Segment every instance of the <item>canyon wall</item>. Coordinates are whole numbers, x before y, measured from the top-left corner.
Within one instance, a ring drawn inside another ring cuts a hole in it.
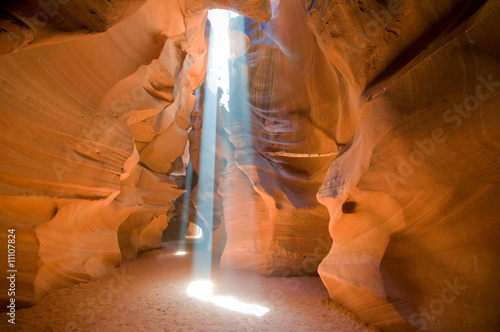
[[[116,1],[112,2],[30,1],[2,4],[3,13],[0,41],[2,49],[0,81],[1,116],[0,217],[2,228],[2,244],[7,240],[7,229],[15,229],[17,249],[17,305],[22,306],[32,304],[54,289],[103,276],[126,259],[135,258],[138,252],[161,246],[161,236],[168,223],[167,211],[174,209],[173,200],[184,192],[168,176],[178,167],[175,161],[184,151],[191,122],[191,113],[197,102],[192,92],[205,80],[207,44],[205,30],[207,9],[228,5],[223,3],[199,1],[171,2],[153,1]],[[244,3],[237,9],[258,20],[266,19],[266,2]],[[7,261],[6,256],[1,262],[3,271]]]
[[[184,192],[168,176],[180,167],[176,160],[184,153],[197,101],[192,92],[204,81],[207,63],[206,11],[211,8],[232,8],[249,17],[229,24],[231,38],[240,48],[231,56],[228,110],[219,106],[216,154],[217,193],[204,193],[217,199],[217,228],[213,238],[221,268],[246,270],[270,276],[319,275],[332,298],[366,322],[388,331],[496,331],[500,326],[498,316],[500,289],[496,282],[499,264],[499,167],[500,47],[498,1],[447,0],[412,2],[407,0],[311,1],[142,1],[86,2],[85,6],[61,0],[44,2],[26,1],[2,6],[0,41],[0,143],[2,147],[0,169],[0,216],[2,244],[9,228],[16,228],[19,301],[28,306],[56,288],[102,277],[125,259],[134,259],[138,252],[158,247],[174,206],[173,201]],[[196,126],[190,134],[193,153],[200,138]]]
[[[498,329],[499,288],[495,280],[499,268],[498,183],[499,148],[498,144],[500,89],[499,37],[497,33],[499,2],[445,1],[413,3],[408,1],[360,1],[356,3],[317,1],[309,7],[308,22],[326,56],[339,70],[352,87],[360,92],[356,111],[359,123],[355,136],[331,165],[317,198],[328,207],[331,219],[329,228],[334,244],[319,268],[319,273],[332,298],[354,311],[361,319],[385,330],[460,331],[493,331]]]
[[[247,53],[248,71],[249,116],[227,121],[226,128],[234,145],[234,166],[230,166],[222,187],[228,240],[220,266],[244,269],[270,275],[302,275],[325,248],[329,250],[318,271],[332,299],[354,312],[364,321],[387,331],[496,331],[500,324],[496,314],[500,289],[495,282],[499,264],[498,189],[498,152],[500,71],[498,60],[499,36],[496,32],[499,3],[492,1],[425,1],[418,4],[407,1],[288,1],[272,2],[273,16],[268,23],[246,22],[245,30],[251,40]],[[329,232],[334,244],[320,240],[324,216],[318,201],[329,211]],[[244,139],[240,129],[249,123],[252,129]],[[300,228],[304,219],[308,219],[306,230]],[[230,65],[237,71],[240,64],[236,61]],[[235,101],[234,109],[244,108]]]

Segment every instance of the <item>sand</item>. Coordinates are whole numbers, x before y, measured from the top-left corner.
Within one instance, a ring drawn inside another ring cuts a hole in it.
[[[268,307],[269,311],[260,317],[230,310],[188,295],[186,291],[191,281],[192,252],[188,249],[187,255],[175,255],[178,247],[164,244],[163,248],[144,253],[137,260],[125,262],[110,275],[102,279],[58,290],[50,294],[34,307],[16,311],[16,326],[7,323],[5,316],[0,323],[0,330],[31,331],[43,332],[48,331],[247,331],[374,331],[358,321],[340,308],[336,308],[327,300],[328,294],[319,277],[304,277],[270,278],[245,272],[233,271],[225,271],[214,268],[212,274],[213,296],[231,296],[238,301],[263,307]]]

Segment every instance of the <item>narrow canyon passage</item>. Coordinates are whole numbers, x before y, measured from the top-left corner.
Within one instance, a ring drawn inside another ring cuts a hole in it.
[[[246,272],[213,269],[212,280],[214,284],[213,296],[231,297],[245,305],[266,307],[270,310],[261,316],[254,315],[251,307],[250,313],[238,312],[238,305],[226,298],[229,308],[224,307],[224,303],[215,304],[211,301],[188,296],[187,290],[193,279],[192,254],[188,246],[186,255],[179,255],[176,245],[164,243],[163,248],[144,253],[135,261],[126,262],[111,275],[99,280],[66,288],[53,292],[32,308],[17,311],[16,327],[3,320],[0,321],[0,330],[7,331],[47,332],[52,331],[87,331],[91,332],[140,331],[149,332],[172,331],[344,331],[378,331],[354,319],[328,301],[328,293],[318,277],[308,277],[270,278]],[[203,293],[203,289],[197,291]]]
[[[500,332],[500,32],[500,0],[20,0],[0,2],[0,318],[0,330],[43,331],[340,331],[431,332]],[[175,244],[188,239],[195,242],[187,246]]]

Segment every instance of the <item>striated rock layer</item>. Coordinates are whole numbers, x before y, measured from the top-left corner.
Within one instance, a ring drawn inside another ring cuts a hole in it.
[[[0,171],[0,219],[2,227],[2,244],[6,238],[6,229],[15,229],[17,238],[17,306],[30,304],[56,288],[101,277],[120,264],[121,259],[135,258],[138,252],[161,246],[161,234],[168,224],[167,210],[173,209],[172,201],[183,193],[168,176],[177,168],[175,161],[184,152],[196,99],[192,93],[202,83],[206,69],[206,53],[205,26],[207,9],[231,5],[200,1],[167,2],[152,0],[142,1],[88,2],[84,5],[66,1],[26,1],[2,5],[3,13],[0,41],[3,53],[10,53],[0,58],[0,97],[2,101],[0,116],[0,142],[2,149]],[[266,19],[268,3],[259,1],[235,8],[259,20]],[[3,271],[6,260],[2,259]]]
[[[247,19],[241,25],[231,24],[231,35],[243,30],[248,35],[251,42],[246,53],[230,61],[232,85],[229,92],[229,112],[224,112],[223,121],[232,148],[219,190],[223,198],[225,227],[227,234],[226,248],[221,258],[221,267],[255,271],[267,275],[301,275],[316,274],[317,266],[329,249],[331,241],[327,234],[328,210],[318,202],[315,196],[325,176],[328,166],[334,158],[338,150],[332,129],[337,123],[338,100],[324,91],[339,91],[334,69],[330,66],[307,28],[303,7],[299,2],[284,2],[280,4],[273,3],[273,16],[269,22],[260,24]],[[331,114],[325,114],[327,110],[332,110]]]
[[[496,331],[500,326],[497,314],[500,290],[495,281],[499,264],[498,191],[498,168],[500,160],[496,135],[500,124],[498,113],[500,82],[498,35],[490,30],[498,26],[499,4],[493,1],[425,1],[418,4],[407,1],[308,1],[285,1],[273,4],[273,15],[269,23],[246,22],[245,30],[251,41],[247,52],[249,116],[225,119],[225,126],[234,149],[219,191],[224,198],[224,212],[227,241],[220,266],[245,269],[270,275],[304,273],[305,262],[315,261],[330,244],[318,245],[324,215],[316,199],[329,210],[329,234],[334,242],[318,271],[333,300],[348,308],[366,322],[388,331]],[[338,148],[340,154],[333,160],[324,157]],[[230,65],[237,73],[241,64],[236,60]],[[232,111],[245,107],[234,100]],[[303,219],[308,219],[306,229],[300,228]],[[252,130],[246,133],[243,129],[249,122]],[[235,87],[231,97],[240,95]]]
[[[174,154],[185,145],[190,108],[189,95],[199,82],[203,67],[205,50],[203,32],[195,33],[193,28],[179,27],[198,48],[193,48],[190,55],[178,45],[159,11],[167,12],[169,7],[153,1],[144,6],[129,18],[102,34],[14,52],[1,58],[2,139],[2,187],[2,226],[15,228],[17,235],[18,302],[32,303],[57,287],[100,277],[119,264],[122,258],[135,257],[137,251],[159,246],[161,234],[167,223],[165,212],[169,209],[171,200],[182,193],[167,176]],[[176,147],[169,153],[155,151],[155,142],[169,134]],[[161,116],[173,118],[172,122],[149,131],[143,128]],[[203,24],[205,16],[201,13],[189,19],[196,28]],[[163,162],[163,167],[150,167],[155,157]],[[182,104],[183,108],[165,106]]]
[[[309,9],[308,22],[326,56],[360,94],[356,112],[359,123],[355,136],[331,165],[317,197],[330,211],[330,232],[334,244],[319,268],[319,272],[332,298],[355,312],[361,319],[385,330],[460,331],[493,331],[499,328],[498,312],[500,289],[495,281],[499,266],[498,187],[500,157],[498,139],[500,120],[498,110],[500,98],[499,36],[491,31],[498,28],[499,3],[494,1],[480,2],[448,1],[412,3],[405,1],[360,1],[356,3],[315,1]]]

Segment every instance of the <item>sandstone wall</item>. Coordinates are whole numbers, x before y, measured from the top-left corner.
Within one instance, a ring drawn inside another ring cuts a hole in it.
[[[330,231],[333,241],[332,249],[319,268],[319,272],[332,298],[354,311],[361,319],[385,330],[460,331],[492,331],[498,329],[499,288],[494,280],[498,272],[499,237],[498,218],[498,154],[500,66],[497,60],[499,55],[497,27],[500,7],[496,1],[474,2],[447,1],[412,3],[404,1],[360,1],[352,3],[318,1],[309,9],[308,22],[325,54],[360,94],[357,113],[359,124],[355,137],[333,161],[317,198],[328,207],[330,214]]]
[[[175,168],[175,159],[183,153],[196,99],[192,93],[202,83],[206,69],[205,21],[207,9],[231,4],[202,1],[167,2],[154,0],[144,1],[85,2],[55,0],[51,1],[26,1],[2,4],[3,13],[0,43],[4,56],[0,58],[0,82],[1,115],[0,216],[2,240],[6,239],[6,229],[16,228],[18,305],[31,304],[56,288],[101,277],[119,264],[122,259],[135,258],[139,251],[159,247],[162,232],[169,222],[165,212],[173,208],[172,200],[183,193],[168,176]],[[259,1],[236,8],[257,19],[266,19],[267,2]],[[2,270],[7,260],[2,258]]]

